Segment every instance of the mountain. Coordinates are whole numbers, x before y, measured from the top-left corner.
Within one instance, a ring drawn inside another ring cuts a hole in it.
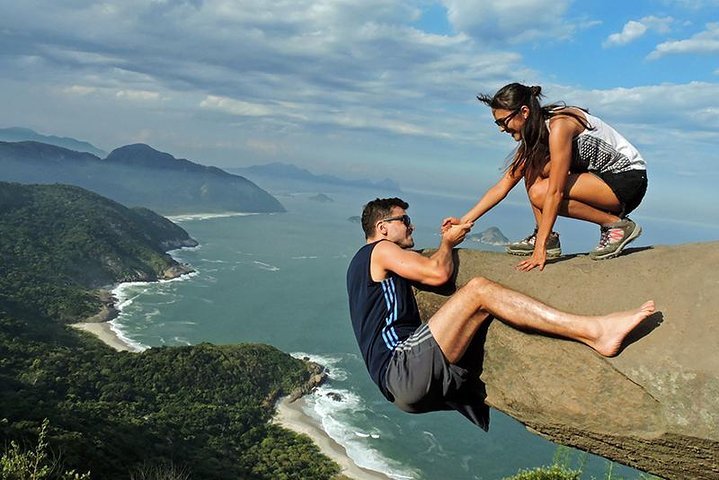
[[[485,244],[499,246],[506,245],[510,242],[508,238],[504,235],[498,227],[490,227],[481,232],[475,234],[471,234],[466,237],[470,240],[478,242]]]
[[[87,152],[102,158],[108,153],[87,142],[78,140],[68,137],[61,137],[50,135],[42,135],[30,129],[17,127],[0,128],[0,141],[9,142],[34,141],[57,146],[81,152]]]
[[[141,144],[128,145],[114,150],[103,160],[95,155],[37,142],[0,142],[0,181],[27,183],[62,183],[80,186],[129,206],[142,206],[166,214],[224,212],[281,212],[285,209],[275,198],[244,177],[228,173],[218,168],[200,165],[185,159],[177,159],[170,154],[158,151],[147,145]]]
[[[322,193],[320,193],[309,198],[309,200],[314,201],[320,203],[333,203],[335,199],[333,199],[327,195]]]
[[[399,184],[395,181],[389,178],[379,181],[374,181],[367,179],[354,180],[341,178],[330,175],[316,175],[305,169],[289,164],[276,162],[267,164],[240,168],[229,168],[226,170],[251,177],[255,175],[263,177],[282,178],[307,182],[356,187],[360,187],[401,192]]]

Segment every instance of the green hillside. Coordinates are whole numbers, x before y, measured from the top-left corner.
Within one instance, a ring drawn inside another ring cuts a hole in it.
[[[340,467],[321,455],[311,440],[268,423],[273,413],[273,399],[306,384],[318,368],[265,345],[199,345],[190,347],[154,348],[141,353],[116,352],[93,337],[66,326],[95,312],[99,305],[95,287],[124,280],[157,278],[175,263],[163,252],[168,246],[193,243],[182,229],[146,210],[132,210],[84,190],[61,185],[34,186],[0,183],[0,432],[1,444],[34,445],[43,419],[49,419],[49,449],[60,457],[63,470],[90,471],[93,479],[132,479],[142,468],[175,466],[196,479],[335,479]]]
[[[99,310],[101,303],[93,289],[115,283],[129,281],[151,281],[176,275],[184,270],[165,251],[169,249],[197,244],[185,231],[168,220],[146,209],[129,209],[115,202],[77,187],[62,185],[44,185],[30,186],[0,182],[0,301],[7,305],[18,305],[34,309],[38,314],[63,320],[92,315]]]

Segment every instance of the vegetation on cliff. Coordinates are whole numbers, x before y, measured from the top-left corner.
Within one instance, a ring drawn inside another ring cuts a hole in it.
[[[65,323],[79,320],[98,309],[96,286],[125,280],[158,278],[173,261],[161,251],[167,242],[185,242],[190,238],[149,211],[135,211],[78,188],[63,186],[23,186],[0,182],[0,413],[0,442],[6,445],[37,445],[40,428],[48,420],[42,442],[63,459],[62,471],[91,472],[91,479],[130,479],[137,470],[172,464],[200,479],[331,479],[339,473],[339,467],[324,456],[309,439],[268,423],[274,410],[273,399],[302,386],[316,373],[306,363],[266,345],[216,346],[205,344],[190,347],[154,348],[139,354],[114,351],[93,337],[73,331]]]
[[[0,301],[4,305],[32,311],[41,316],[54,318],[63,321],[73,321],[96,313],[101,308],[101,299],[93,289],[115,283],[129,281],[151,281],[164,278],[167,270],[182,272],[182,267],[164,252],[169,249],[197,244],[185,231],[165,218],[145,209],[129,209],[115,202],[77,187],[62,185],[45,185],[29,186],[0,182]]]

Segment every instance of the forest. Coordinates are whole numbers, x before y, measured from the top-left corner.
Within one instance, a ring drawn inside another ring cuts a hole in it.
[[[68,325],[94,315],[102,306],[102,287],[125,281],[161,279],[167,270],[179,267],[165,250],[193,242],[184,230],[150,211],[131,209],[81,188],[62,185],[23,185],[0,182],[0,439],[6,447],[33,449],[45,424],[42,442],[46,442],[56,468],[41,478],[68,478],[65,473],[73,470],[93,479],[124,479],[145,478],[139,473],[154,469],[183,472],[184,478],[213,479],[339,479],[340,466],[321,454],[309,439],[270,423],[276,399],[306,385],[318,367],[266,345],[250,344],[151,348],[141,353],[117,352],[90,335],[77,332]]]

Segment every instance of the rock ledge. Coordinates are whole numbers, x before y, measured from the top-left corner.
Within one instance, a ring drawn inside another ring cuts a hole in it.
[[[611,359],[601,357],[585,346],[574,342],[516,331],[497,320],[491,322],[486,332],[481,378],[487,387],[487,404],[512,416],[533,431],[555,442],[576,447],[659,476],[674,479],[719,479],[719,294],[719,242],[626,250],[622,256],[608,261],[593,262],[586,256],[565,256],[546,266],[545,271],[524,273],[513,270],[518,258],[504,254],[466,250],[456,251],[459,264],[456,285],[462,285],[475,276],[483,276],[567,311],[586,314],[603,314],[615,310],[634,308],[649,298],[656,300],[658,311],[631,334],[620,355]],[[427,318],[447,299],[437,293],[419,292],[418,299],[423,316]]]

